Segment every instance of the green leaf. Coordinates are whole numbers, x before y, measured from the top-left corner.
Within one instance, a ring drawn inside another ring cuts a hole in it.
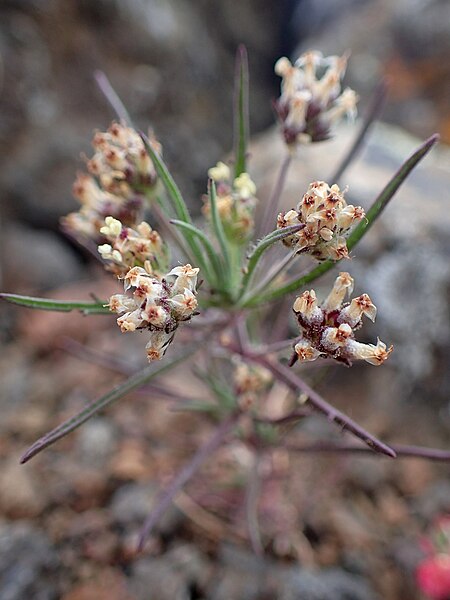
[[[301,230],[304,226],[302,223],[277,230],[271,232],[262,239],[258,241],[248,258],[248,265],[242,282],[242,286],[240,296],[243,296],[251,280],[251,278],[260,259],[265,251],[269,249],[272,245],[279,241],[288,237]]]
[[[112,314],[105,302],[95,302],[67,301],[55,300],[43,298],[39,298],[6,293],[0,293],[0,298],[14,304],[29,308],[44,310],[64,312],[69,312],[75,310],[79,311],[86,315],[95,314]]]
[[[178,187],[163,160],[157,152],[153,148],[148,138],[145,134],[141,133],[141,137],[144,143],[146,149],[152,161],[156,171],[164,186],[173,204],[177,217],[181,220],[190,223],[192,222],[187,206]]]
[[[242,44],[238,49],[236,57],[235,84],[234,121],[234,146],[235,168],[235,179],[242,173],[246,171],[246,163],[247,145],[249,134],[248,95],[249,78],[247,50]]]
[[[350,251],[355,246],[367,232],[380,215],[401,185],[415,167],[427,154],[439,139],[439,134],[434,134],[419,147],[405,162],[380,193],[370,208],[366,215],[366,219],[359,223],[354,229],[347,239],[347,246]],[[311,271],[303,276],[292,280],[284,285],[258,297],[252,297],[245,304],[246,307],[254,306],[281,298],[287,294],[297,291],[306,284],[315,280],[319,277],[333,268],[337,263],[330,260],[326,260]]]
[[[427,154],[439,139],[439,134],[434,134],[420,146],[402,166],[381,192],[366,214],[366,219],[360,222],[353,230],[347,240],[347,246],[350,251],[355,246],[370,228],[407,177],[415,167]]]
[[[158,367],[151,365],[136,373],[107,393],[100,398],[90,403],[81,411],[58,426],[35,442],[25,453],[22,457],[20,462],[25,463],[40,452],[71,432],[109,405],[132,391],[141,387],[157,376],[170,369],[180,362],[190,357],[195,351],[194,347],[189,347],[189,349],[171,360]]]
[[[170,223],[183,230],[188,231],[197,237],[203,245],[211,263],[215,277],[216,282],[220,281],[220,279],[223,269],[216,251],[205,233],[193,225],[192,224],[177,220],[171,220]]]
[[[212,228],[220,246],[227,271],[226,280],[229,282],[231,265],[229,249],[225,233],[218,209],[216,195],[216,190],[214,181],[211,178],[208,183],[208,191],[210,206],[211,220]]]
[[[186,204],[178,187],[164,162],[157,152],[153,149],[149,140],[145,134],[141,133],[141,137],[148,153],[155,167],[156,171],[164,186],[172,202],[176,214],[179,220],[188,223],[192,224],[192,220]],[[200,249],[192,233],[186,231],[185,239],[191,250],[199,267],[206,271],[207,269]]]

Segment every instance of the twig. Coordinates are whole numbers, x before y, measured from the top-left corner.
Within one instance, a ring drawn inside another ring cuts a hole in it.
[[[275,425],[280,425],[288,423],[299,420],[306,417],[311,416],[312,411],[308,409],[298,409],[288,414],[278,418],[274,419],[259,417],[254,418],[254,420],[261,423],[265,423]]]
[[[344,157],[329,181],[336,184],[341,178],[345,171],[356,158],[361,150],[368,134],[373,125],[380,115],[383,109],[386,100],[388,87],[385,80],[381,80],[377,86],[372,96],[368,111],[365,117],[359,133],[355,139],[348,152]]]
[[[114,89],[105,73],[97,69],[94,73],[95,80],[99,88],[115,112],[119,119],[129,125],[132,125],[132,120],[127,110],[118,95]]]
[[[263,366],[273,373],[279,381],[282,381],[291,389],[298,392],[300,390],[308,396],[308,401],[315,410],[324,414],[330,422],[334,422],[360,439],[373,450],[382,454],[395,458],[396,454],[394,450],[371,434],[345,414],[335,408],[324,399],[304,381],[291,370],[279,363],[263,356],[252,354],[250,350],[242,352],[235,344],[228,343],[226,347],[231,350],[242,355],[246,359],[257,363]]]
[[[292,160],[291,154],[287,154],[282,162],[278,176],[269,199],[266,204],[263,218],[260,225],[260,235],[264,235],[271,230],[271,223],[275,221],[281,195],[285,185],[288,171]]]
[[[309,444],[287,444],[283,446],[286,450],[308,453],[339,453],[343,452],[357,454],[366,454],[371,457],[379,456],[368,448],[353,444],[316,442]],[[444,450],[417,446],[392,444],[390,447],[396,452],[397,458],[418,458],[437,461],[450,462],[450,451]]]
[[[199,448],[192,458],[182,470],[177,474],[168,487],[163,493],[158,502],[147,518],[140,535],[138,546],[138,552],[143,551],[145,541],[148,536],[157,522],[168,508],[175,496],[196,472],[204,462],[214,452],[219,448],[226,436],[234,426],[238,418],[239,414],[236,412],[220,423],[214,433],[206,443]]]

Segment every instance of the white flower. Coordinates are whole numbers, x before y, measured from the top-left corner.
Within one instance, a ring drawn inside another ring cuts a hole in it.
[[[107,216],[105,219],[105,226],[100,228],[100,233],[106,236],[116,237],[119,236],[122,230],[122,223],[116,219],[111,216]]]
[[[340,309],[344,300],[346,295],[350,295],[353,291],[354,281],[352,277],[346,272],[341,272],[336,279],[332,289],[322,306],[323,309],[327,311],[332,311]]]
[[[321,352],[311,346],[311,344],[306,340],[301,340],[294,346],[294,350],[296,354],[298,359],[302,362],[310,362],[316,360],[321,354]]]
[[[173,289],[174,293],[183,292],[185,287],[192,291],[195,291],[197,282],[197,277],[200,269],[196,267],[193,267],[189,264],[182,266],[174,267],[165,277],[175,276],[177,278],[174,284]]]
[[[216,182],[221,181],[228,181],[231,176],[230,167],[223,162],[219,161],[215,167],[211,167],[208,171],[208,176]]]
[[[248,173],[242,172],[234,181],[234,188],[238,191],[241,198],[246,199],[253,197],[256,193],[256,185],[250,177]]]
[[[172,306],[175,313],[177,317],[181,318],[185,318],[193,314],[197,307],[197,301],[195,296],[193,292],[189,289],[185,287],[183,293],[175,295],[170,299],[168,301]]]
[[[101,255],[104,260],[112,260],[120,265],[122,262],[122,257],[121,253],[117,250],[113,249],[110,244],[105,244],[98,246],[98,251]]]
[[[294,312],[300,314],[306,321],[311,322],[315,322],[323,320],[323,312],[318,306],[315,290],[310,291],[306,291],[300,296],[295,300],[293,307]]]
[[[378,337],[376,345],[370,344],[365,344],[352,340],[348,341],[346,349],[351,358],[361,359],[373,365],[378,366],[382,364],[389,356],[393,350],[393,346],[392,345],[387,349],[385,342],[384,344]]]
[[[341,312],[339,318],[340,322],[348,323],[353,327],[359,323],[363,314],[365,315],[374,323],[377,311],[377,309],[367,294],[362,294],[362,295],[352,300],[349,306],[345,307]]]

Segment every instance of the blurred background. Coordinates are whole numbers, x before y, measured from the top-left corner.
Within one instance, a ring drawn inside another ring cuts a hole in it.
[[[449,388],[450,197],[450,3],[446,0],[294,0],[232,2],[224,0],[3,0],[0,4],[0,284],[2,291],[75,298],[110,291],[97,265],[59,232],[59,218],[78,207],[70,191],[77,170],[83,170],[83,154],[90,155],[93,129],[105,130],[115,116],[94,82],[94,70],[104,71],[140,128],[153,127],[164,148],[164,155],[193,210],[199,214],[207,169],[228,153],[232,143],[232,92],[235,50],[241,42],[248,47],[250,66],[250,108],[253,139],[250,169],[264,201],[283,155],[271,105],[280,88],[272,66],[280,55],[295,57],[305,49],[318,48],[328,55],[352,51],[345,83],[358,91],[362,116],[380,79],[388,79],[389,95],[382,118],[363,153],[343,177],[350,201],[366,206],[421,140],[438,131],[443,143],[417,169],[346,268],[356,278],[356,292],[369,292],[380,312],[375,328],[367,328],[368,341],[378,335],[396,347],[391,364],[378,371],[369,367],[331,373],[319,386],[324,395],[385,440],[450,448]],[[351,457],[299,457],[289,505],[279,508],[289,526],[298,528],[297,549],[279,553],[270,543],[267,559],[255,559],[243,537],[199,512],[178,506],[162,522],[148,556],[133,561],[133,543],[158,488],[196,445],[193,418],[171,413],[162,402],[150,405],[143,394],[126,400],[23,468],[17,458],[29,443],[121,378],[86,358],[85,345],[99,353],[112,353],[141,361],[141,340],[124,340],[107,319],[37,313],[0,306],[0,597],[9,600],[62,598],[68,600],[227,599],[421,599],[415,571],[424,559],[423,542],[436,521],[450,512],[449,468],[416,460],[399,462]],[[286,209],[295,205],[309,181],[328,178],[359,128],[345,125],[334,140],[303,150],[291,172],[283,200]],[[183,447],[172,448],[167,430],[184,437]],[[320,421],[310,426],[325,437],[329,427]],[[324,291],[333,277],[320,283]]]

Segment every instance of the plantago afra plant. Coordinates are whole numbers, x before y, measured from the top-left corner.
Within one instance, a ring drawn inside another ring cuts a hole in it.
[[[358,341],[358,332],[366,319],[376,320],[376,299],[362,293],[355,294],[348,258],[389,202],[407,176],[438,140],[435,134],[414,151],[366,210],[348,203],[338,183],[382,105],[383,89],[377,91],[374,104],[350,152],[343,159],[334,181],[312,181],[306,189],[298,189],[297,204],[283,213],[278,208],[287,174],[299,147],[306,153],[310,144],[323,143],[334,134],[335,124],[343,118],[355,119],[357,97],[353,90],[341,86],[348,57],[324,57],[316,51],[306,52],[293,65],[286,57],[278,60],[274,69],[282,79],[281,96],[274,104],[286,150],[272,194],[264,205],[257,186],[248,173],[248,76],[246,52],[242,47],[237,53],[233,158],[210,166],[201,207],[202,220],[194,220],[163,157],[163,150],[153,133],[138,132],[103,74],[97,75],[98,83],[119,115],[106,132],[94,134],[94,155],[87,163],[87,173],[78,174],[73,191],[80,204],[79,210],[61,219],[63,228],[81,244],[96,248],[106,270],[123,284],[123,291],[108,298],[96,289],[100,301],[67,302],[2,293],[4,299],[23,306],[38,309],[111,315],[123,333],[146,332],[142,350],[150,364],[133,375],[34,443],[21,458],[24,463],[127,394],[164,375],[183,361],[192,365],[192,377],[200,377],[210,390],[210,401],[202,403],[183,398],[185,409],[200,411],[214,426],[210,437],[166,488],[142,530],[141,545],[172,500],[206,460],[214,461],[214,452],[238,438],[255,460],[281,446],[286,450],[370,453],[391,457],[418,456],[438,460],[450,460],[449,452],[409,446],[387,445],[328,402],[308,382],[309,363],[339,363],[350,367],[356,360],[380,367],[392,354],[393,346],[379,339],[369,344]],[[299,429],[280,426],[306,419],[316,411],[356,441],[303,443]],[[277,317],[287,321],[291,314],[298,325],[290,339],[269,339],[266,327],[281,299],[289,298],[291,308]],[[265,409],[267,399],[275,390],[289,398],[282,418],[268,419]],[[248,502],[249,539],[257,552],[263,549],[252,502]],[[323,298],[311,286],[321,275],[336,268],[335,284]],[[176,246],[180,261],[172,260],[170,246]],[[192,329],[192,337],[179,335],[179,329]],[[284,251],[284,257],[275,259],[275,247]],[[248,470],[249,481],[263,475]],[[297,365],[305,364],[300,376]]]

